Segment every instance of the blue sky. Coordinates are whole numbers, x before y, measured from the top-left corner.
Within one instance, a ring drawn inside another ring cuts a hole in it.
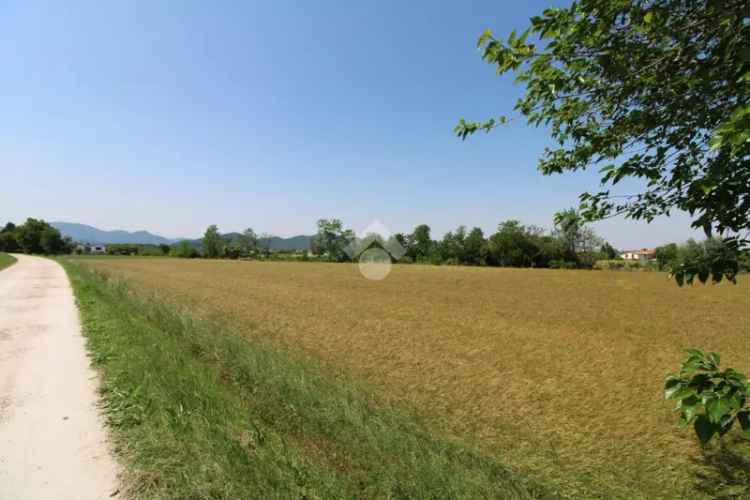
[[[596,172],[544,177],[536,171],[536,160],[548,140],[544,129],[530,128],[521,119],[494,132],[461,143],[451,132],[458,118],[481,119],[510,111],[521,89],[480,60],[474,41],[487,26],[500,35],[525,26],[529,17],[551,5],[550,1],[508,2],[486,1],[277,1],[269,2],[0,2],[0,110],[0,220],[20,221],[27,216],[91,224],[103,229],[147,230],[168,236],[197,236],[212,222],[225,232],[248,227],[283,236],[314,233],[317,218],[341,217],[347,226],[360,230],[376,218],[394,231],[409,231],[418,223],[429,223],[437,237],[461,224],[493,231],[499,221],[511,218],[549,227],[555,211],[576,204],[578,193],[598,185]],[[690,237],[689,220],[683,216],[648,224],[617,219],[596,225],[597,231],[619,247],[640,247]]]

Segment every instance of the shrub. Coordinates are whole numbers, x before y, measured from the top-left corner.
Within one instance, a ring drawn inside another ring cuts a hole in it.
[[[744,375],[731,368],[719,371],[720,356],[716,353],[703,351],[698,349],[688,349],[689,357],[682,365],[680,374],[668,376],[665,382],[665,399],[678,401],[675,408],[680,414],[679,424],[684,427],[693,424],[696,433],[702,445],[706,445],[715,435],[721,437],[731,430],[737,420],[745,437],[750,439],[750,409],[746,405],[749,390],[748,381]]]
[[[576,262],[564,260],[551,260],[549,263],[549,267],[553,269],[575,269],[579,266]]]
[[[640,262],[642,261],[628,261],[619,259],[611,260],[599,260],[595,262],[593,269],[598,270],[615,270],[638,271],[648,271],[657,270],[658,266],[656,262],[652,261]]]

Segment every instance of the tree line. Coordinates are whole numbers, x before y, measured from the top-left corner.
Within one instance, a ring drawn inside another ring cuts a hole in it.
[[[548,232],[537,226],[524,224],[514,219],[501,222],[493,234],[486,236],[481,228],[461,226],[447,233],[440,239],[433,239],[431,226],[424,224],[419,225],[410,233],[397,233],[386,239],[380,235],[364,235],[367,245],[351,246],[356,239],[351,229],[346,229],[340,219],[322,219],[318,221],[318,231],[312,241],[311,250],[312,254],[329,261],[346,261],[354,259],[367,247],[376,245],[391,253],[393,260],[404,263],[445,264],[483,266],[556,268],[589,268],[599,259],[614,259],[618,257],[617,251],[594,232],[575,209],[567,209],[555,215],[554,230]],[[393,248],[401,248],[401,255],[393,255]]]
[[[29,254],[58,255],[72,253],[74,246],[72,239],[68,237],[63,237],[59,231],[43,220],[29,218],[22,224],[18,226],[9,221],[0,231],[0,252],[19,252]]]
[[[750,271],[750,251],[738,251],[732,244],[721,238],[712,237],[701,241],[690,239],[683,244],[670,243],[656,248],[656,264],[659,270],[671,272],[681,286],[685,283],[692,284],[696,277],[702,282],[706,282],[711,275],[716,282],[725,278],[733,280],[740,271]]]

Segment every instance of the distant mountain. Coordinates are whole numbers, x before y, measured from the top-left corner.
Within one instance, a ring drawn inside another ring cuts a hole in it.
[[[314,236],[300,235],[288,238],[272,237],[270,243],[271,250],[304,251],[311,249],[311,243],[314,237]]]
[[[98,229],[94,227],[82,224],[62,222],[52,222],[51,225],[59,230],[62,235],[71,237],[75,241],[80,242],[106,244],[171,244],[178,240],[167,238],[144,231],[129,232],[121,230],[106,231]]]
[[[184,240],[168,238],[143,231],[129,232],[121,230],[105,231],[88,225],[64,222],[52,222],[51,225],[59,230],[63,236],[69,236],[75,241],[80,242],[104,244],[172,244]],[[289,238],[283,238],[275,236],[270,237],[270,250],[275,251],[301,251],[310,249],[313,236],[300,235]],[[240,233],[226,233],[221,236],[228,241],[235,241]],[[202,239],[184,239],[198,248],[202,245]]]

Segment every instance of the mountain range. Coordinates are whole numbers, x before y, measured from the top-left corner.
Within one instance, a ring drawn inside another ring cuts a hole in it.
[[[186,238],[168,238],[145,231],[130,232],[122,230],[104,231],[89,225],[67,222],[52,222],[51,225],[60,231],[63,236],[68,236],[76,242],[103,244],[173,244],[180,241],[187,241],[193,245],[200,246],[202,242],[201,238],[196,239]],[[282,238],[274,235],[270,239],[270,249],[276,251],[310,250],[312,236],[301,235],[288,238]],[[234,241],[240,233],[227,233],[222,235],[227,240]]]

